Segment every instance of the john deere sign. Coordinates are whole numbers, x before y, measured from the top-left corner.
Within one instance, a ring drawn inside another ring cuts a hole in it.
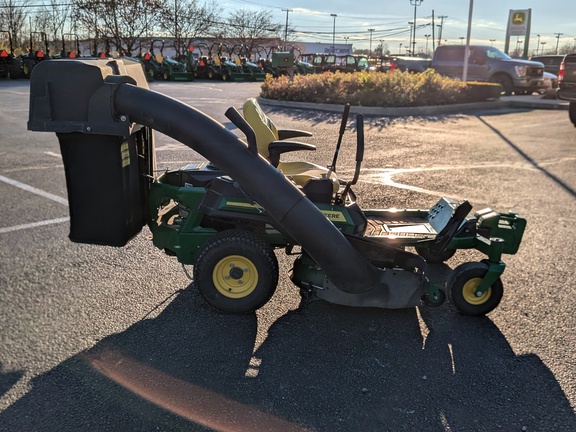
[[[523,49],[521,54],[525,58],[528,52],[531,17],[531,9],[525,9],[523,10],[510,10],[509,14],[505,46],[505,52],[509,54],[510,36],[523,37]]]

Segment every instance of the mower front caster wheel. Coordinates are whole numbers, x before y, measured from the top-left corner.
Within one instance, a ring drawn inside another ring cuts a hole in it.
[[[462,264],[455,268],[453,273],[448,283],[448,296],[452,304],[462,313],[467,315],[478,316],[485,315],[497,307],[501,300],[503,295],[503,285],[499,277],[486,292],[478,296],[477,288],[488,271],[488,265],[484,263],[479,263],[471,262]]]
[[[272,296],[276,289],[278,281],[278,264],[276,256],[271,246],[256,235],[248,231],[238,230],[229,230],[217,234],[206,243],[200,252],[194,267],[194,282],[203,298],[212,306],[221,312],[239,314],[249,313],[263,306]]]

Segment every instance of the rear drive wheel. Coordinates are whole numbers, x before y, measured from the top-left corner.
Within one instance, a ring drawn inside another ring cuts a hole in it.
[[[488,265],[484,263],[469,262],[456,267],[448,283],[448,296],[452,304],[462,313],[467,315],[478,316],[485,315],[497,307],[501,300],[503,295],[503,285],[499,277],[486,292],[479,296],[477,294],[477,289],[488,270]]]
[[[512,80],[508,75],[502,74],[497,74],[490,78],[490,82],[497,83],[501,85],[502,87],[502,94],[507,96],[512,94],[513,88],[513,84]]]
[[[276,290],[278,279],[278,263],[272,247],[258,236],[248,231],[238,230],[229,230],[218,234],[208,241],[201,251],[194,266],[194,281],[200,293],[209,304],[220,311],[226,313],[242,314],[251,312],[263,306],[269,300]]]
[[[576,128],[576,102],[570,102],[569,105],[569,116],[570,120]]]

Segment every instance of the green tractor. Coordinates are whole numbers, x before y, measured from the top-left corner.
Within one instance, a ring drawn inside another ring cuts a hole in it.
[[[50,53],[46,33],[42,32],[30,32],[30,45],[27,53],[21,56],[22,68],[22,73],[24,77],[29,79],[34,68],[38,64],[43,61],[50,59]],[[35,35],[39,35],[41,40],[39,44],[34,38]],[[43,44],[44,49],[41,48]]]
[[[164,40],[153,40],[151,43],[150,51],[142,56],[141,57],[144,68],[149,81],[156,79],[162,79],[168,81],[194,81],[194,72],[188,72],[186,65],[163,55],[163,51],[165,43]],[[161,43],[159,52],[155,53],[154,50],[156,43]]]
[[[12,37],[9,31],[0,30],[0,35],[7,35],[7,40],[6,38],[7,45],[0,45],[0,78],[8,78],[17,79],[23,77],[22,68],[22,60],[14,54]]]
[[[338,305],[392,309],[442,305],[447,294],[453,306],[464,315],[485,315],[497,307],[503,295],[503,255],[517,252],[527,221],[515,213],[501,213],[488,209],[472,212],[468,201],[443,198],[427,210],[361,209],[353,189],[359,177],[364,153],[363,116],[356,118],[356,164],[352,178],[344,178],[337,170],[337,158],[347,125],[349,106],[344,110],[334,157],[329,168],[302,161],[281,161],[283,153],[299,150],[315,150],[313,145],[290,140],[307,132],[278,129],[252,99],[245,102],[242,115],[233,107],[225,115],[247,137],[243,140],[203,112],[149,89],[139,64],[124,60],[58,60],[41,64],[31,83],[28,129],[56,133],[60,144],[66,176],[71,217],[70,239],[78,242],[122,247],[148,224],[154,245],[184,265],[193,265],[193,288],[214,308],[225,313],[249,313],[265,305],[275,292],[279,278],[279,267],[275,250],[296,257],[289,276],[304,298],[313,297]],[[176,139],[207,159],[181,168],[156,173],[153,129]],[[427,279],[429,262],[442,262],[459,249],[475,249],[485,256],[481,261],[464,263],[455,268],[445,287]],[[417,253],[408,252],[407,247],[414,247]],[[72,85],[76,92],[65,91]]]
[[[71,33],[62,34],[62,47],[59,58],[67,58],[74,59],[80,57],[81,53],[80,48],[79,38],[77,34]],[[71,49],[67,44],[67,40],[73,40],[75,46]]]
[[[223,51],[226,47],[222,43],[214,44],[211,48],[211,52],[216,44],[218,48],[216,57],[214,57],[213,62],[215,68],[216,74],[210,77],[212,79],[220,79],[224,81],[241,81],[250,80],[250,75],[244,71],[244,69],[240,64],[233,62],[229,56],[224,55]]]
[[[250,54],[248,50],[246,45],[234,45],[229,51],[229,57],[232,59],[234,56],[234,61],[236,65],[240,67],[243,71],[245,75],[244,79],[252,81],[264,81],[266,76],[264,69],[254,62],[250,61],[249,56]]]

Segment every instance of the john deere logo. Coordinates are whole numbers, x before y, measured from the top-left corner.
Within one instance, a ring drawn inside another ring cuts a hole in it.
[[[515,25],[521,25],[525,24],[526,20],[526,14],[523,12],[515,12],[512,19],[512,23]]]

